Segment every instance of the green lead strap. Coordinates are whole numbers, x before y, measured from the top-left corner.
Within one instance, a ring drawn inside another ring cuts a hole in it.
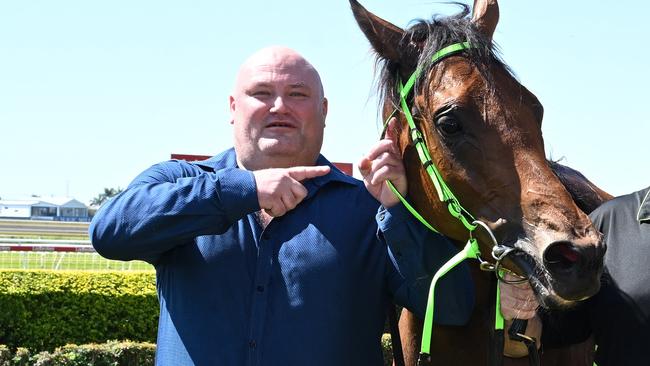
[[[497,283],[496,290],[496,295],[495,318],[495,325],[494,329],[497,330],[503,330],[504,328],[504,319],[502,314],[501,311],[500,290],[499,283]],[[503,278],[505,271],[501,269],[499,269],[499,277],[497,278]]]
[[[475,238],[470,238],[463,249],[449,260],[438,270],[434,276],[430,287],[424,323],[421,346],[421,354],[430,354],[430,350],[433,327],[434,311],[435,288],[438,280],[453,268],[466,259],[478,259],[480,252],[478,244]]]
[[[430,230],[436,233],[440,232],[431,225],[418,213],[416,209],[409,204],[409,203],[401,194],[392,183],[391,181],[387,180],[386,182],[388,186],[394,194],[402,203],[412,215],[426,227]]]

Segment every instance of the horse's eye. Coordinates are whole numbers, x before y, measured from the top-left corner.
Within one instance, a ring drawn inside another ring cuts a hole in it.
[[[446,137],[452,137],[458,134],[462,131],[462,127],[459,120],[455,116],[451,115],[441,115],[435,122],[436,127],[441,134]]]

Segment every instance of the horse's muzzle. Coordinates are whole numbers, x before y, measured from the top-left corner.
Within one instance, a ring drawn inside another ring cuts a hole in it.
[[[606,247],[602,240],[589,245],[579,245],[566,239],[549,244],[543,252],[543,264],[549,276],[549,281],[553,292],[558,296],[567,301],[580,301],[592,296],[600,289],[600,279]]]

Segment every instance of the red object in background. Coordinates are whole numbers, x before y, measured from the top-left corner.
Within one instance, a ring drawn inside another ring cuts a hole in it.
[[[352,163],[348,163],[332,162],[336,167],[344,173],[350,176],[354,175],[353,174],[353,167]]]
[[[181,154],[171,154],[171,159],[179,160],[192,161],[205,160],[211,157],[212,156],[202,155]]]
[[[190,161],[205,160],[212,156],[203,155],[181,154],[171,154],[171,159]],[[353,167],[352,163],[348,163],[332,162],[336,167],[344,173],[350,176],[354,175],[353,174]]]

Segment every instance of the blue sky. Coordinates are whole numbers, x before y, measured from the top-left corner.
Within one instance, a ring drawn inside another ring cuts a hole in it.
[[[320,70],[330,104],[323,153],[333,161],[356,162],[377,139],[377,106],[373,85],[373,59],[368,43],[356,26],[347,1],[169,1],[28,0],[0,2],[0,195],[4,199],[37,195],[69,195],[86,202],[107,187],[124,187],[142,170],[174,153],[213,155],[232,145],[227,100],[239,64],[250,54],[263,46],[282,44],[300,51]],[[545,108],[543,130],[548,154],[578,169],[604,189],[618,196],[650,185],[650,169],[647,162],[650,127],[648,89],[650,82],[647,17],[650,5],[643,1],[543,1],[501,0],[501,18],[495,36],[504,58],[524,84],[539,97]],[[394,1],[365,0],[363,6],[403,28],[414,18],[428,18],[434,13],[452,14],[457,8],[444,3],[419,0]]]

